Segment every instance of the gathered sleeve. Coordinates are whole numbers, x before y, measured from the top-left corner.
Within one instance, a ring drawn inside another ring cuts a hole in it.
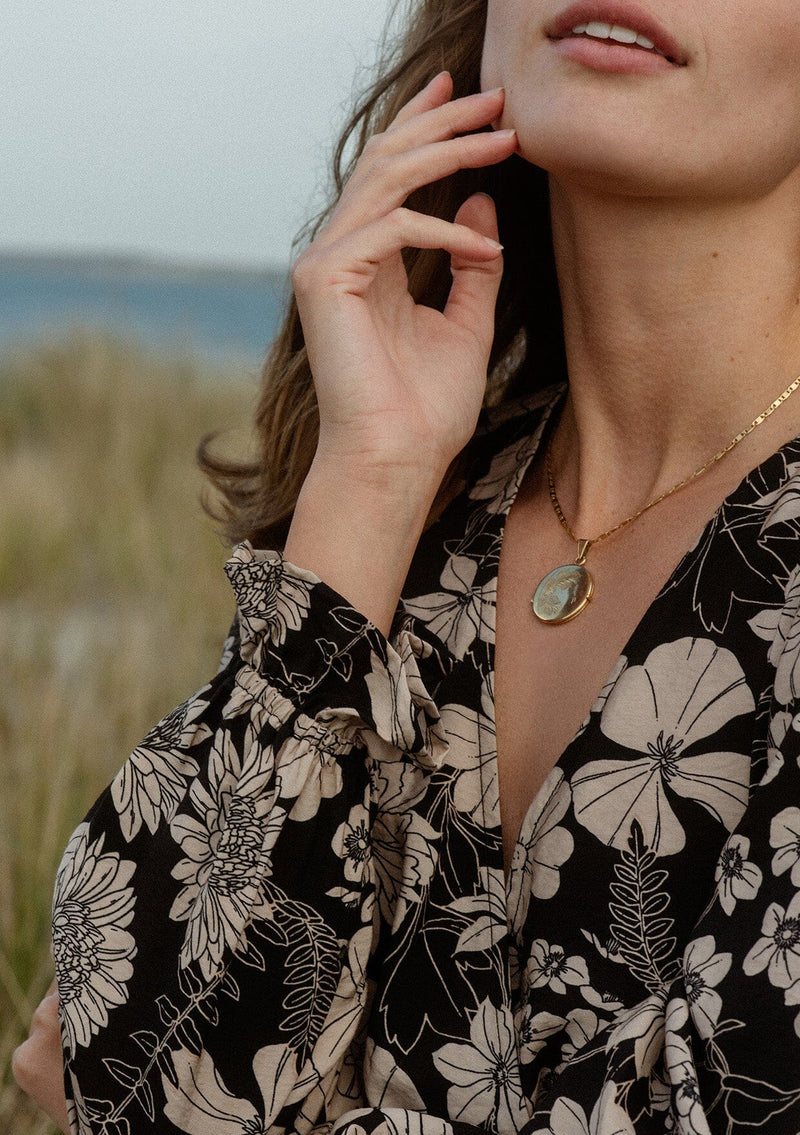
[[[390,642],[346,601],[311,574],[244,542],[225,566],[237,599],[237,619],[216,677],[150,731],[74,833],[59,869],[54,899],[53,932],[71,1130],[81,1135],[190,1132],[194,1135],[328,1130],[335,1118],[361,1103],[359,1053],[370,993],[369,962],[379,928],[370,850],[370,766],[376,761],[408,761],[430,770],[441,761],[447,746],[430,690],[449,661],[435,646],[403,627]]]

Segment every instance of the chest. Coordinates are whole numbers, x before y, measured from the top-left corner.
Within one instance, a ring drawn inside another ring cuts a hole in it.
[[[561,625],[545,625],[534,616],[530,599],[541,577],[558,565],[573,561],[577,549],[557,522],[548,500],[521,492],[507,519],[498,574],[495,669],[495,705],[501,817],[505,866],[508,873],[520,826],[538,790],[575,735],[616,668],[627,643],[679,561],[697,537],[696,526],[677,515],[641,518],[639,532],[631,530],[591,548],[586,565],[595,580],[595,593],[588,607],[574,619]]]

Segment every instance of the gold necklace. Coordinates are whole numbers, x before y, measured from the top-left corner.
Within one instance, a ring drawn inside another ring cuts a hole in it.
[[[584,610],[594,594],[594,579],[584,565],[590,548],[632,522],[644,513],[694,480],[734,449],[738,444],[764,421],[800,386],[799,375],[784,392],[745,429],[701,467],[668,490],[649,502],[638,511],[592,539],[581,539],[574,534],[563,513],[557,496],[552,468],[552,449],[555,430],[551,431],[546,452],[546,467],[550,498],[555,512],[563,528],[578,545],[578,552],[575,562],[557,567],[542,578],[532,598],[533,610],[538,619],[549,624],[561,624],[573,619]]]

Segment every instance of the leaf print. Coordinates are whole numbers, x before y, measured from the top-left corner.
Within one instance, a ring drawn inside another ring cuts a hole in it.
[[[722,1000],[715,988],[726,976],[731,967],[732,957],[730,952],[717,953],[714,936],[708,935],[690,942],[684,951],[683,966],[683,982],[692,1019],[701,1037],[706,1039],[712,1036],[716,1030],[722,1008]]]
[[[735,833],[728,838],[721,852],[715,871],[715,880],[717,884],[720,904],[727,915],[732,915],[738,900],[751,900],[757,895],[762,882],[762,872],[756,864],[748,859],[750,848],[750,841],[744,836]]]
[[[673,978],[680,965],[675,957],[676,939],[672,932],[674,920],[665,915],[670,903],[667,871],[655,867],[655,852],[645,843],[641,828],[635,822],[626,848],[621,855],[621,862],[614,866],[615,881],[609,885],[614,900],[608,904],[611,916],[610,931],[618,944],[620,954],[633,974],[653,993]]]
[[[209,981],[219,969],[225,949],[243,948],[245,929],[260,898],[263,881],[271,873],[271,852],[280,834],[286,813],[274,805],[274,794],[266,789],[274,773],[274,756],[270,747],[261,746],[250,727],[244,738],[244,757],[239,752],[229,731],[218,729],[209,759],[209,781],[207,789],[198,778],[193,782],[189,799],[196,815],[179,814],[170,825],[172,837],[179,843],[185,856],[172,870],[173,877],[183,884],[170,909],[170,919],[188,923],[180,958],[182,967],[197,962],[204,977]]]
[[[791,880],[794,886],[800,888],[800,808],[790,807],[783,810],[773,818],[770,831],[770,846],[777,849],[772,861],[773,875],[780,876],[791,869]]]
[[[111,797],[119,817],[120,827],[127,842],[131,842],[139,832],[143,822],[153,835],[162,820],[171,820],[186,792],[188,781],[198,773],[198,763],[185,751],[210,737],[212,731],[204,722],[196,720],[208,709],[208,703],[201,695],[205,689],[172,711],[152,729],[135,749],[110,786]]]
[[[617,1087],[612,1081],[608,1081],[604,1086],[588,1120],[584,1108],[574,1100],[561,1096],[555,1103],[550,1113],[549,1126],[534,1133],[534,1135],[636,1135],[632,1121],[624,1110],[616,1101]]]
[[[538,939],[533,942],[526,969],[529,988],[537,988],[541,986],[547,986],[555,992],[564,995],[567,991],[567,985],[584,986],[589,984],[589,977],[585,960],[577,955],[567,957],[563,948],[557,945],[552,946],[542,939]]]
[[[776,668],[775,685],[775,697],[781,705],[789,705],[797,696],[800,691],[800,619],[797,614],[800,609],[800,567],[795,567],[786,582],[784,604],[781,608],[763,610],[748,622],[751,628],[759,637],[770,643],[768,658],[771,665]]]
[[[509,895],[508,904],[510,924],[516,931],[520,931],[527,917],[531,896],[537,899],[550,899],[557,893],[560,885],[561,869],[571,856],[574,848],[574,840],[567,828],[559,825],[568,810],[571,800],[570,788],[561,769],[555,766],[551,771],[537,793],[523,821],[513,855],[509,880]]]
[[[389,1051],[377,1045],[373,1039],[369,1038],[366,1044],[364,1063],[364,1078],[368,1088],[368,1101],[372,1107],[388,1108],[393,1107],[424,1111],[425,1104],[410,1078],[398,1065]]]
[[[638,822],[649,845],[658,856],[677,854],[685,845],[685,833],[669,802],[670,793],[698,802],[731,832],[741,818],[749,798],[750,756],[743,753],[690,751],[696,743],[714,735],[738,715],[752,713],[756,705],[738,661],[732,653],[707,640],[685,639],[656,646],[643,665],[626,667],[607,700],[600,719],[601,730],[612,742],[631,750],[648,754],[642,758],[591,761],[571,778],[575,818],[606,845],[624,848],[633,822]]]
[[[780,989],[787,989],[794,983],[800,981],[800,891],[797,891],[786,910],[777,903],[771,903],[764,917],[762,925],[762,936],[754,945],[744,959],[743,968],[746,975],[752,976],[768,969],[769,982]]]
[[[104,852],[104,835],[89,843],[89,824],[83,823],[77,828],[68,845],[56,881],[52,929],[54,958],[57,970],[61,1017],[67,1051],[74,1053],[79,1046],[88,1046],[95,1035],[109,1024],[109,1010],[125,1004],[128,998],[127,984],[133,975],[132,960],[137,953],[135,940],[127,930],[134,916],[135,894],[130,884],[136,864],[122,860],[115,852]]]
[[[476,587],[475,581],[478,565],[477,560],[463,555],[456,555],[448,559],[441,576],[440,584],[444,590],[412,599],[404,598],[403,603],[406,610],[427,624],[431,632],[442,640],[457,659],[462,660],[469,648],[478,638],[485,642],[494,643],[496,584],[496,578]]]
[[[507,1006],[496,1008],[487,999],[481,1003],[471,1022],[469,1043],[449,1043],[433,1052],[433,1062],[438,1072],[453,1085],[447,1092],[448,1115],[454,1120],[479,1126],[486,1124],[493,1131],[515,1132],[528,1117],[522,1093],[513,1022]]]

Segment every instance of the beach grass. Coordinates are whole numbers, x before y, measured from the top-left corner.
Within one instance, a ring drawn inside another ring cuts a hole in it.
[[[198,439],[208,430],[221,428],[224,451],[240,454],[250,445],[249,424],[258,384],[256,371],[213,369],[193,358],[156,355],[133,341],[78,328],[58,339],[17,348],[0,359],[0,627],[4,675],[0,703],[0,1132],[10,1135],[45,1135],[53,1129],[17,1091],[10,1073],[11,1051],[24,1039],[33,1010],[50,983],[49,920],[54,875],[68,837],[94,799],[147,729],[215,672],[219,652],[233,614],[233,597],[222,568],[229,551],[199,504],[203,481],[193,458]]]

